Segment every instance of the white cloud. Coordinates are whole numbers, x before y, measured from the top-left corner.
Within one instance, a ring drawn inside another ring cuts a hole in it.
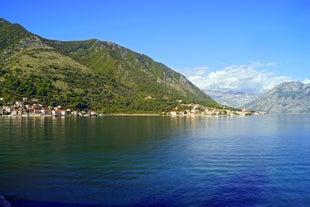
[[[190,73],[187,74],[188,79],[203,90],[218,90],[227,91],[225,90],[239,91],[256,94],[261,94],[266,92],[271,89],[275,86],[283,82],[293,80],[287,76],[278,76],[273,73],[270,68],[276,65],[275,63],[264,63],[254,62],[247,65],[234,65],[228,66],[219,71],[209,72],[208,67],[196,68],[192,69]]]
[[[301,81],[305,84],[310,84],[310,79],[307,78],[303,81]]]
[[[205,66],[203,66],[201,67],[189,68],[183,69],[184,73],[187,77],[194,76],[203,76],[207,74],[209,70],[209,67]]]
[[[276,66],[278,64],[274,62],[270,62],[265,64],[267,65],[265,66]]]

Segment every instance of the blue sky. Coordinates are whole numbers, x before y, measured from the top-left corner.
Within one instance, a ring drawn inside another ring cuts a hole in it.
[[[67,40],[82,40],[94,38],[114,42],[140,53],[145,54],[175,70],[184,74],[193,82],[203,89],[211,89],[226,81],[221,87],[225,89],[224,85],[237,90],[247,90],[246,85],[253,83],[253,87],[264,87],[268,89],[281,81],[294,80],[309,82],[310,76],[310,0],[304,0],[147,0],[55,0],[51,1],[33,0],[22,1],[18,0],[1,0],[0,17],[4,18],[13,23],[19,23],[30,31],[48,39]],[[254,78],[261,75],[266,77],[260,86]],[[226,76],[237,76],[234,85],[229,85],[233,78]],[[247,80],[247,84],[240,82]],[[243,79],[237,79],[242,75]]]

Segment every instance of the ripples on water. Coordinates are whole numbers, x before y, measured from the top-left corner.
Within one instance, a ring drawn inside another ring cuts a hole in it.
[[[18,118],[0,117],[0,191],[15,206],[160,206],[303,206],[310,206],[310,139],[310,118],[306,115],[270,115],[266,116],[238,117],[110,117],[88,118]]]

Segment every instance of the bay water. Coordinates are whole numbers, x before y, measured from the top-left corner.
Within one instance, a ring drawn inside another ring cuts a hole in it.
[[[301,114],[281,115],[264,115],[266,116],[228,117],[195,116],[190,117],[132,116],[76,117],[0,117],[0,194],[4,195],[13,207],[26,206],[65,206],[69,207],[114,206],[270,206],[310,206],[310,116]]]

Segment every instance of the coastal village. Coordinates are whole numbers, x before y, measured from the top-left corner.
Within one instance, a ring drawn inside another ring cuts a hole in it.
[[[16,101],[13,105],[8,105],[4,104],[0,109],[0,115],[17,116],[32,116],[30,117],[37,116],[97,116],[97,113],[94,111],[80,111],[68,109],[63,109],[62,106],[58,106],[54,107],[51,106],[45,107],[41,104],[37,98],[33,98],[29,100],[27,99],[29,98],[25,97],[20,101]],[[0,97],[0,105],[1,107],[1,102],[2,100]]]
[[[105,114],[99,114],[95,111],[90,110],[88,111],[80,111],[69,109],[65,109],[60,106],[53,107],[51,106],[45,107],[41,104],[37,98],[33,98],[29,101],[27,97],[24,97],[21,101],[17,101],[13,104],[10,105],[1,103],[4,99],[0,98],[0,115],[13,116],[29,116],[33,117],[38,116],[93,116],[102,116]],[[169,112],[162,112],[161,115],[176,116],[185,116],[208,115],[236,116],[259,115],[263,115],[267,112],[256,112],[250,111],[246,108],[240,109],[232,109],[228,107],[222,106],[222,108],[215,108],[207,107],[200,104],[189,103],[191,104],[182,103],[182,100],[178,100],[175,102],[179,105]]]
[[[215,108],[204,106],[200,104],[196,104],[192,103],[188,104],[182,103],[182,100],[177,100],[177,102],[181,103],[179,107],[175,107],[174,110],[170,111],[168,115],[174,116],[178,116],[207,115],[215,115],[220,116],[218,115],[227,116],[238,116],[259,115],[264,115],[267,113],[265,112],[261,112],[251,111],[245,108],[241,109],[233,109],[229,107],[223,106],[220,108]]]

